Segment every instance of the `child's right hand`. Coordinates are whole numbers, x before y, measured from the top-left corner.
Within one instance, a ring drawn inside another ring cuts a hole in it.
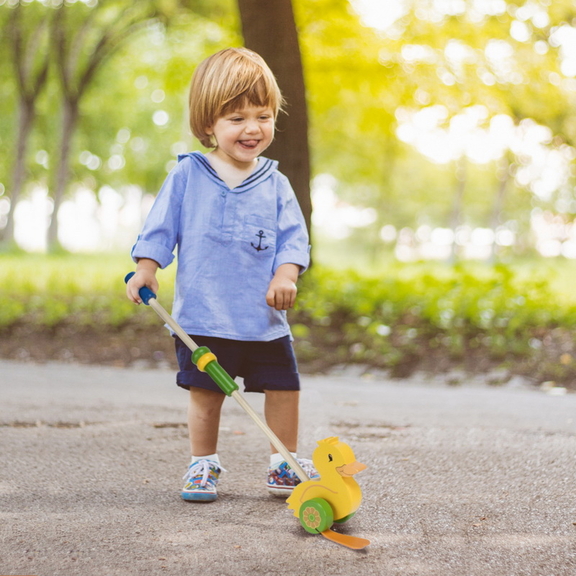
[[[131,277],[126,286],[126,291],[128,299],[137,304],[141,304],[142,300],[139,294],[140,288],[146,286],[156,294],[159,288],[159,285],[155,275],[158,265],[155,261],[148,259],[139,259],[135,274]]]

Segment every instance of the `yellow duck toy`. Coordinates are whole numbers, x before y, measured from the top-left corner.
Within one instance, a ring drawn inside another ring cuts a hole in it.
[[[350,446],[340,441],[338,437],[330,437],[319,441],[312,458],[315,467],[320,475],[319,479],[305,481],[296,486],[287,501],[288,508],[294,511],[294,516],[298,517],[303,527],[310,533],[321,534],[331,540],[349,547],[358,549],[370,544],[367,540],[333,532],[330,528],[334,522],[343,523],[352,517],[360,505],[362,498],[361,489],[353,476],[367,467],[357,461]]]

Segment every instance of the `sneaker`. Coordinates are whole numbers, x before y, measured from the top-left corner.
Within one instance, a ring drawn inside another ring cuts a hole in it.
[[[269,493],[276,496],[287,497],[292,491],[301,481],[285,460],[276,468],[268,467],[268,473],[267,488]],[[297,459],[297,461],[312,481],[321,477],[314,467],[312,461],[307,459]]]
[[[181,492],[181,497],[186,501],[209,502],[217,499],[217,493],[216,486],[220,473],[225,470],[219,466],[214,462],[206,460],[201,460],[190,465],[188,470],[183,479],[186,483]]]

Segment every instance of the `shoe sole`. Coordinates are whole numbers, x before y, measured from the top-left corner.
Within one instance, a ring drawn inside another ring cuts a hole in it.
[[[295,487],[283,486],[275,486],[267,485],[268,492],[272,495],[282,497],[287,497],[291,494]],[[318,480],[321,476],[317,476],[309,480]]]
[[[211,502],[217,500],[217,494],[203,493],[191,493],[181,492],[181,496],[185,501],[202,502]]]
[[[292,487],[275,487],[267,486],[267,491],[268,489],[269,494],[280,497],[288,497],[292,492],[294,488]]]

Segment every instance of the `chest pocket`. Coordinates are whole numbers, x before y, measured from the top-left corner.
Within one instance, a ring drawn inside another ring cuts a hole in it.
[[[243,241],[244,249],[256,257],[261,258],[275,255],[276,245],[276,228],[274,220],[253,215],[245,216],[244,226]]]

